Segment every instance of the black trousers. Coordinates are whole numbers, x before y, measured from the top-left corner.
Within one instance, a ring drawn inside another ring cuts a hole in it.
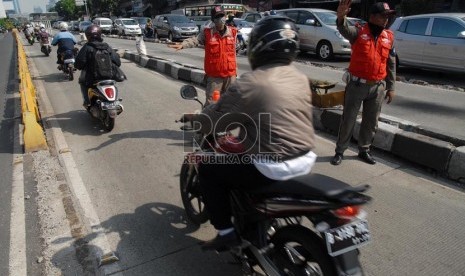
[[[199,179],[204,202],[210,217],[210,222],[217,230],[221,230],[229,228],[233,226],[231,220],[231,212],[229,192],[230,189],[242,189],[247,187],[271,184],[274,180],[267,178],[259,172],[253,164],[206,164],[202,163],[199,167]]]

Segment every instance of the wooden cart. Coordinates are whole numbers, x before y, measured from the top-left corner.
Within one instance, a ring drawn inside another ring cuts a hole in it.
[[[324,108],[328,108],[340,106],[344,106],[344,97],[345,91],[328,91],[335,87],[337,83],[332,83],[325,81],[320,81],[310,80],[310,86],[312,94],[312,104],[317,107]]]

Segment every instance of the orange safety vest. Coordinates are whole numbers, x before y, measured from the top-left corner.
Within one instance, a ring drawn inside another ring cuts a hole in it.
[[[218,32],[214,32],[211,28],[204,28],[205,40],[205,52],[204,67],[206,75],[210,77],[222,77],[236,76],[236,53],[235,49],[237,29],[226,26],[230,31],[231,35],[221,36]]]
[[[359,29],[357,38],[352,45],[352,53],[349,68],[349,72],[354,76],[368,80],[377,81],[383,80],[387,74],[387,61],[391,50],[393,46],[394,36],[390,30],[383,30],[379,36],[376,43],[371,33],[367,24],[366,24]]]

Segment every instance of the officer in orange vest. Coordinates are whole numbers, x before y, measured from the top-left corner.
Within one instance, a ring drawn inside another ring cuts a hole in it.
[[[376,164],[375,160],[370,153],[370,147],[377,129],[378,120],[384,97],[389,105],[394,96],[396,72],[395,67],[394,33],[386,29],[389,18],[396,12],[388,7],[387,3],[379,2],[372,5],[370,9],[369,22],[362,26],[349,26],[346,17],[350,10],[351,0],[341,0],[337,10],[337,27],[340,33],[351,42],[352,52],[348,73],[344,75],[346,83],[344,109],[339,129],[338,139],[336,145],[335,154],[330,163],[337,166],[342,162],[344,151],[348,148],[358,113],[363,102],[362,120],[358,142],[359,153],[357,157],[369,164]]]
[[[206,105],[212,102],[212,97],[213,91],[218,90],[222,93],[226,91],[230,84],[236,79],[237,71],[235,46],[236,42],[237,29],[226,25],[226,15],[222,6],[215,6],[211,12],[211,16],[212,22],[201,31],[198,36],[184,40],[181,44],[168,45],[168,47],[178,50],[195,47],[200,44],[205,46],[205,51],[204,66],[207,84],[206,89]]]

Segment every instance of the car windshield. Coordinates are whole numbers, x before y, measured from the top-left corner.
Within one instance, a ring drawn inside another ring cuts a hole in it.
[[[140,24],[146,24],[148,19],[150,18],[139,18],[137,19],[136,19],[139,23]]]
[[[182,23],[189,23],[190,21],[187,17],[183,16],[171,16],[173,17],[169,17],[169,19],[171,22]]]
[[[314,13],[324,24],[329,25],[336,25],[337,16],[336,12],[314,12]]]
[[[126,20],[122,20],[122,23],[125,25],[138,25],[136,21],[132,19],[124,19]]]
[[[236,26],[241,27],[245,27],[245,28],[249,27],[253,27],[250,23],[244,20],[234,20],[234,24],[235,22]]]
[[[101,25],[112,25],[112,21],[110,20],[101,20]]]

